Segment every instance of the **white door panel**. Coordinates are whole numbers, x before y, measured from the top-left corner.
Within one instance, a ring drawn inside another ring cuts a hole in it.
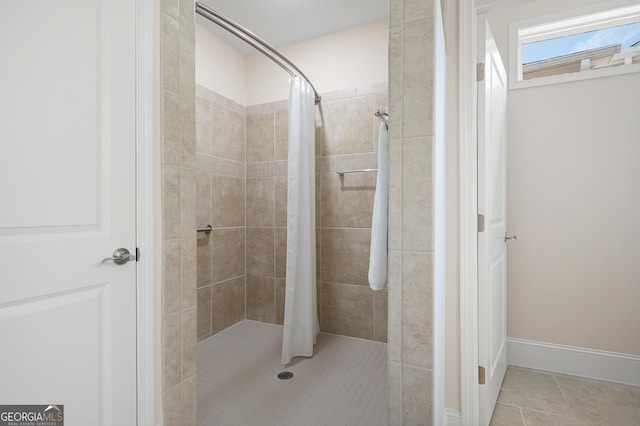
[[[505,244],[506,226],[506,105],[507,85],[506,74],[496,45],[486,19],[479,19],[479,58],[484,64],[484,79],[478,83],[478,213],[484,215],[485,230],[478,234],[478,285],[479,363],[485,370],[485,384],[480,384],[480,420],[482,425],[489,424],[506,370],[506,248]]]
[[[128,0],[32,1],[9,0],[0,2],[0,51],[4,65],[0,70],[0,336],[0,404],[64,404],[66,425],[136,424],[136,263],[101,262],[121,246],[135,253],[135,162],[136,2]]]

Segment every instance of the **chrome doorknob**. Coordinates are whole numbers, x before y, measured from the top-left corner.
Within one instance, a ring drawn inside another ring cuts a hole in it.
[[[104,263],[108,261],[112,261],[117,264],[120,265],[127,263],[129,261],[136,261],[136,255],[130,253],[128,249],[124,248],[119,248],[114,251],[111,257],[104,258],[101,263]]]
[[[517,238],[518,237],[514,235],[510,235],[505,233],[505,242],[507,242],[509,240],[516,240]]]

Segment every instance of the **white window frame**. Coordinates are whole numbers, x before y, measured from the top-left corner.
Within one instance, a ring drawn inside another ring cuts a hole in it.
[[[523,44],[565,36],[637,22],[640,18],[640,5],[637,0],[615,0],[587,7],[515,22],[509,24],[509,89],[515,89],[568,82],[579,80],[640,72],[640,64],[633,64],[541,77],[523,80],[522,48]]]

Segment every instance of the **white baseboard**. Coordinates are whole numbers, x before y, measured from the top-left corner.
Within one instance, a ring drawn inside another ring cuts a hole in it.
[[[443,422],[443,426],[461,426],[461,412],[458,410],[453,409],[449,408],[445,408],[444,418]]]
[[[640,386],[640,356],[638,356],[548,343],[512,338],[507,338],[507,344],[508,364],[523,367],[559,373]]]

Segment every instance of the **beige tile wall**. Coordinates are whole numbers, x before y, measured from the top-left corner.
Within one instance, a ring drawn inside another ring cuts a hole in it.
[[[377,168],[377,141],[380,122],[373,114],[377,108],[388,106],[387,83],[324,94],[322,103],[316,116],[316,138],[317,154],[316,179],[318,190],[317,210],[318,244],[318,278],[321,307],[321,329],[327,332],[387,342],[387,290],[373,291],[368,286],[368,270],[372,211],[375,189],[376,173],[345,174],[342,178],[335,171],[373,168]]]
[[[377,168],[377,140],[379,121],[372,115],[376,108],[388,105],[387,84],[380,84],[323,94],[323,101],[316,111],[316,209],[318,273],[317,280],[321,331],[381,341],[387,340],[387,291],[374,292],[369,289],[367,278],[373,198],[375,189],[375,173],[350,174],[341,179],[335,172],[342,169]],[[247,318],[267,322],[282,323],[286,266],[287,135],[287,102],[283,102],[247,107]]]
[[[390,110],[390,188],[389,224],[390,228],[388,353],[389,359],[390,425],[436,424],[440,419],[433,418],[433,343],[434,229],[433,225],[434,209],[433,197],[434,143],[433,115],[434,93],[434,52],[436,0],[390,0],[389,86]]]
[[[284,304],[284,280],[286,269],[286,191],[287,157],[287,101],[282,101],[268,104],[247,107],[246,131],[247,135],[247,177],[246,181],[247,241],[247,260],[246,264],[247,282],[246,317],[252,320],[282,324]]]
[[[195,86],[195,35],[193,3],[182,0],[168,0],[162,2],[160,14],[161,108],[161,134],[162,218],[163,222],[162,247],[162,402],[163,425],[196,425],[196,362],[195,357],[196,343],[196,236],[194,231],[196,224],[196,198]]]
[[[212,235],[198,233],[197,246],[197,336],[200,341],[244,318],[273,323],[283,323],[286,266],[287,134],[287,102],[283,101],[244,108],[198,85],[196,93],[197,189],[197,226],[212,224]],[[341,179],[335,171],[377,167],[377,141],[379,121],[373,116],[374,109],[388,105],[386,83],[325,94],[316,116],[316,148],[317,156],[316,193],[317,254],[319,316],[323,331],[381,341],[387,341],[387,291],[374,292],[369,289],[367,279],[372,210],[376,173],[350,174]],[[225,127],[222,122],[233,123]]]
[[[197,227],[209,224],[214,228],[211,234],[197,233],[197,339],[200,341],[245,318],[245,243],[246,239],[245,216],[245,108],[199,85],[196,90],[196,138],[197,148],[196,161]]]

